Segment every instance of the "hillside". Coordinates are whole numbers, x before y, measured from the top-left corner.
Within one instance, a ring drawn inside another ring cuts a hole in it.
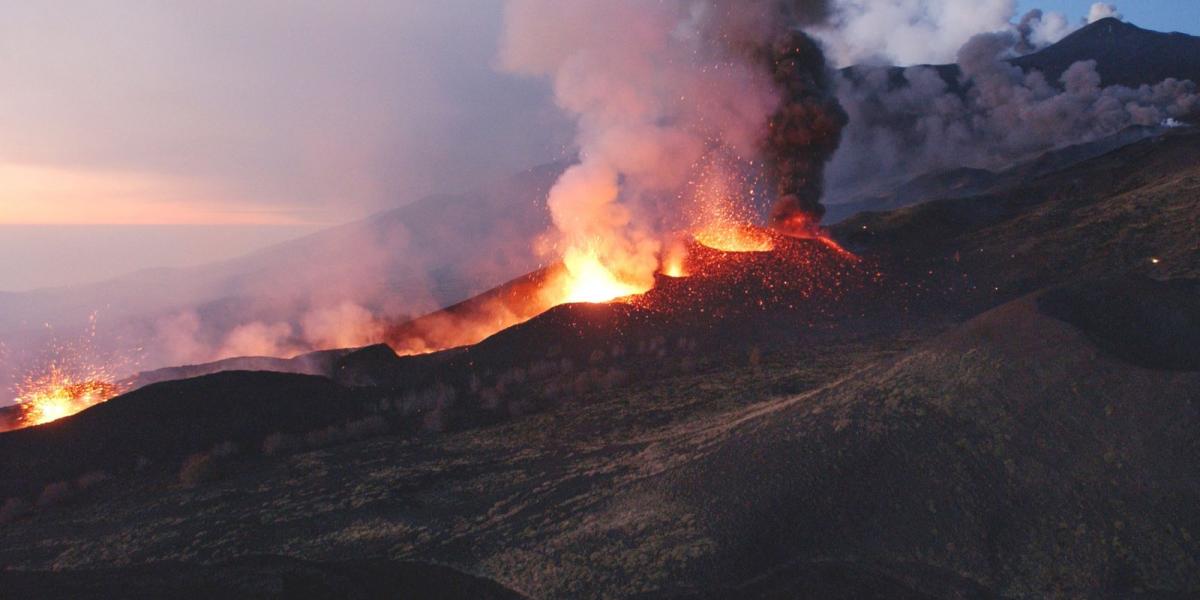
[[[1123,85],[1129,87],[1154,84],[1168,78],[1200,82],[1200,38],[1180,33],[1165,33],[1143,29],[1115,18],[1105,18],[1088,25],[1066,37],[1058,43],[1032,54],[1013,59],[1012,63],[1026,70],[1038,70],[1044,73],[1049,81],[1057,81],[1070,65],[1083,60],[1096,60],[1102,86]]]
[[[1102,86],[1121,85],[1134,88],[1144,85],[1152,85],[1169,78],[1200,82],[1200,37],[1179,33],[1166,33],[1143,29],[1133,24],[1109,17],[1087,25],[1056,43],[1033,53],[1007,60],[1027,72],[1035,70],[1042,72],[1050,82],[1058,82],[1065,71],[1077,61],[1095,60]],[[951,89],[958,89],[961,70],[958,64],[920,65],[934,68]],[[889,70],[893,82],[902,82],[904,67],[894,67]],[[864,67],[852,66],[842,69],[842,73],[851,78],[857,77]]]
[[[225,262],[193,268],[151,270],[92,285],[0,295],[0,342],[7,346],[6,360],[0,363],[0,389],[8,389],[24,369],[36,365],[24,363],[56,339],[59,344],[84,332],[92,315],[97,316],[97,354],[144,347],[145,352],[131,360],[143,370],[218,359],[226,336],[243,324],[287,322],[297,336],[303,329],[303,318],[313,309],[335,308],[348,301],[387,315],[419,314],[464,299],[492,285],[532,269],[538,264],[529,241],[546,229],[549,220],[544,204],[546,192],[562,167],[554,164],[531,169],[475,193],[429,197],[396,209]],[[183,327],[187,344],[173,344],[161,329],[182,314],[195,317],[195,331]],[[474,241],[467,246],[456,241],[465,239]]]
[[[4,478],[24,503],[10,504],[0,534],[0,584],[115,587],[137,570],[100,575],[84,570],[121,565],[210,565],[267,554],[336,575],[348,560],[440,563],[530,597],[820,598],[1187,597],[1200,592],[1200,471],[1200,374],[1192,351],[1200,341],[1200,133],[1180,129],[971,196],[854,217],[833,230],[862,260],[854,261],[813,240],[781,240],[773,252],[701,256],[711,268],[660,285],[643,299],[627,303],[561,306],[467,348],[400,359],[380,346],[344,355],[334,365],[333,379],[235,372],[155,385],[47,426],[0,435],[0,453],[34,466]],[[166,589],[185,590],[198,577],[189,568],[163,570]],[[363,568],[361,586],[387,581],[384,571]],[[137,454],[161,446],[160,459],[137,468]],[[83,485],[87,471],[98,467],[110,478]],[[213,468],[196,475],[194,453],[205,455]]]
[[[824,222],[834,224],[858,212],[892,210],[931,199],[959,198],[982,194],[1015,181],[1058,170],[1164,131],[1162,112],[1152,118],[1111,121],[1112,116],[1092,115],[1067,135],[1045,136],[1058,123],[1067,123],[1064,113],[1031,130],[1022,132],[1011,122],[987,135],[989,119],[1013,110],[1020,114],[1022,123],[1059,109],[1073,96],[1063,88],[1062,76],[1072,64],[1093,60],[1098,83],[1109,94],[1123,99],[1091,100],[1093,108],[1118,106],[1135,94],[1145,99],[1165,92],[1153,87],[1169,79],[1200,82],[1200,37],[1145,30],[1111,17],[1089,24],[1055,44],[1034,53],[1005,60],[1029,75],[1037,71],[1062,94],[1051,101],[1044,92],[1020,89],[1019,76],[1008,80],[1013,89],[1002,94],[976,87],[980,82],[963,79],[960,64],[924,66],[915,69],[866,65],[841,69],[840,98],[857,117],[831,166],[832,182],[825,201],[830,206]],[[1177,122],[1195,123],[1194,99],[1184,100],[1171,116]],[[914,157],[904,170],[887,166],[897,153]],[[1034,145],[1005,148],[1009,140],[1039,140]],[[1189,99],[1194,86],[1184,83],[1173,92]],[[858,162],[860,157],[878,156],[878,163]],[[995,144],[995,157],[978,152]],[[979,57],[962,56],[980,70]],[[944,90],[929,80],[939,78],[946,84]],[[973,106],[969,119],[957,112]],[[950,122],[950,132],[938,132]],[[973,76],[996,77],[998,72]],[[979,135],[963,141],[971,131]],[[931,67],[936,75],[924,74]]]

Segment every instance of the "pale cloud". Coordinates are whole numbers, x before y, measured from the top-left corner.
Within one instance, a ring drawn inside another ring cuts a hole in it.
[[[468,189],[496,177],[559,157],[570,128],[554,107],[545,84],[502,75],[492,68],[501,21],[499,0],[390,1],[229,0],[122,0],[48,0],[0,3],[0,65],[5,93],[0,94],[0,165],[21,171],[32,165],[70,175],[68,185],[99,184],[97,194],[78,186],[79,198],[69,199],[65,185],[43,201],[25,200],[25,207],[0,207],[10,215],[31,211],[30,203],[52,201],[61,205],[50,213],[126,215],[141,212],[115,192],[124,190],[148,203],[162,202],[170,208],[150,214],[179,214],[175,220],[260,220],[274,211],[291,212],[295,220],[312,220],[304,211],[324,211],[332,221],[344,221],[432,193]],[[227,206],[236,202],[255,216],[232,216]],[[85,210],[87,204],[112,203],[107,211]]]
[[[77,168],[0,164],[0,225],[306,225],[305,214],[318,220],[325,216],[306,207],[262,206],[249,202],[241,204],[205,200],[218,195],[206,192],[207,182],[179,176]]]

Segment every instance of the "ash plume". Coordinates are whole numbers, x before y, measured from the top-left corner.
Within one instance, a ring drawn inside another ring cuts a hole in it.
[[[548,244],[573,271],[590,258],[598,261],[623,281],[651,286],[660,248],[658,230],[666,212],[656,199],[675,194],[688,181],[700,159],[717,147],[748,161],[763,160],[784,199],[776,214],[819,213],[820,170],[836,146],[837,133],[844,119],[832,95],[823,54],[798,27],[820,23],[831,13],[827,1],[759,0],[749,2],[678,0],[651,3],[634,0],[510,0],[506,6],[506,27],[501,49],[501,66],[514,73],[552,78],[557,104],[576,118],[580,162],[568,169],[550,193],[548,201],[555,229]]]
[[[962,47],[958,54],[959,73],[951,78],[933,67],[912,67],[899,71],[871,67],[857,68],[838,77],[838,97],[850,116],[843,143],[828,172],[832,186],[844,194],[866,191],[863,184],[876,185],[937,170],[963,167],[996,170],[1051,149],[1098,140],[1134,126],[1154,127],[1170,120],[1186,120],[1200,111],[1200,97],[1193,82],[1173,79],[1134,88],[1118,85],[1103,87],[1094,60],[1076,62],[1055,82],[1035,70],[1027,72],[1007,61],[1023,39],[1015,33],[979,34]]]
[[[769,133],[765,144],[767,164],[777,187],[777,200],[771,212],[771,223],[783,227],[819,223],[826,210],[821,203],[825,166],[837,149],[848,117],[832,93],[831,79],[823,53],[815,41],[802,32],[791,31],[773,42],[770,49],[773,80],[782,97],[781,105],[770,120]]]

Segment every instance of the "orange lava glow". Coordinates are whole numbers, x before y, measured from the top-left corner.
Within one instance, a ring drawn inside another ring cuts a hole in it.
[[[717,250],[727,252],[767,252],[773,250],[775,245],[771,235],[764,230],[745,225],[719,223],[710,225],[694,234],[695,240],[702,245]]]
[[[102,353],[95,347],[96,331],[96,315],[92,314],[85,332],[81,337],[63,342],[55,342],[48,350],[49,359],[41,367],[30,371],[15,387],[15,400],[18,410],[17,419],[0,427],[15,428],[32,427],[67,417],[113,398],[127,390],[116,384],[115,368],[118,363],[130,368],[134,363],[111,352]],[[100,364],[90,357],[105,356],[105,362]]]
[[[661,260],[660,273],[665,276],[671,278],[683,278],[690,275],[687,266],[688,253],[686,244],[682,241],[677,239],[666,246],[662,254]]]
[[[828,235],[819,225],[809,218],[802,216],[797,216],[777,225],[777,229],[783,234],[793,238],[818,240],[845,258],[858,260],[858,256],[845,249]]]
[[[16,400],[20,408],[19,427],[29,427],[51,422],[77,413],[92,406],[108,400],[119,394],[119,387],[106,380],[107,376],[102,373],[92,373],[80,378],[70,376],[57,366],[52,366],[46,374],[35,378],[29,378],[19,386],[18,396]]]
[[[587,303],[604,303],[625,297],[645,293],[653,286],[639,285],[627,281],[603,264],[598,255],[593,252],[581,251],[570,251],[564,258],[565,271],[558,281],[551,284],[550,294],[559,298],[552,304]]]

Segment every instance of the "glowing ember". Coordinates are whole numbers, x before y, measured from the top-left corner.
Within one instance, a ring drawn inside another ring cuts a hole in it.
[[[746,225],[715,224],[702,229],[694,235],[695,241],[707,247],[726,252],[766,252],[774,249],[774,241],[768,232]]]
[[[554,304],[571,303],[604,303],[620,298],[643,293],[649,290],[652,285],[640,286],[626,282],[603,264],[595,253],[571,250],[564,256],[564,264],[566,271],[561,287],[561,300]]]
[[[681,278],[686,277],[690,274],[686,268],[687,252],[687,247],[682,241],[676,240],[667,246],[663,253],[660,271],[662,275],[672,278]]]
[[[119,394],[118,386],[98,378],[88,377],[77,379],[65,374],[59,367],[53,366],[48,373],[40,377],[29,379],[19,387],[19,394],[16,400],[20,408],[20,416],[17,420],[22,428],[50,422],[72,415],[92,406],[112,398]]]
[[[30,372],[15,387],[15,399],[18,409],[18,416],[12,424],[19,428],[34,426],[61,419],[108,400],[125,391],[115,384],[115,365],[120,363],[130,367],[132,363],[111,352],[102,353],[96,349],[96,315],[92,314],[85,333],[81,337],[63,342],[55,341],[48,350],[49,359],[44,361],[44,366]],[[106,356],[102,366],[89,357]]]
[[[821,242],[845,258],[859,260],[858,256],[845,249],[835,241],[814,221],[803,215],[797,215],[776,225],[777,229],[785,235],[800,239],[813,239]]]
[[[684,268],[682,260],[672,260],[668,262],[664,262],[661,273],[666,277],[675,278],[682,278],[688,275]]]

